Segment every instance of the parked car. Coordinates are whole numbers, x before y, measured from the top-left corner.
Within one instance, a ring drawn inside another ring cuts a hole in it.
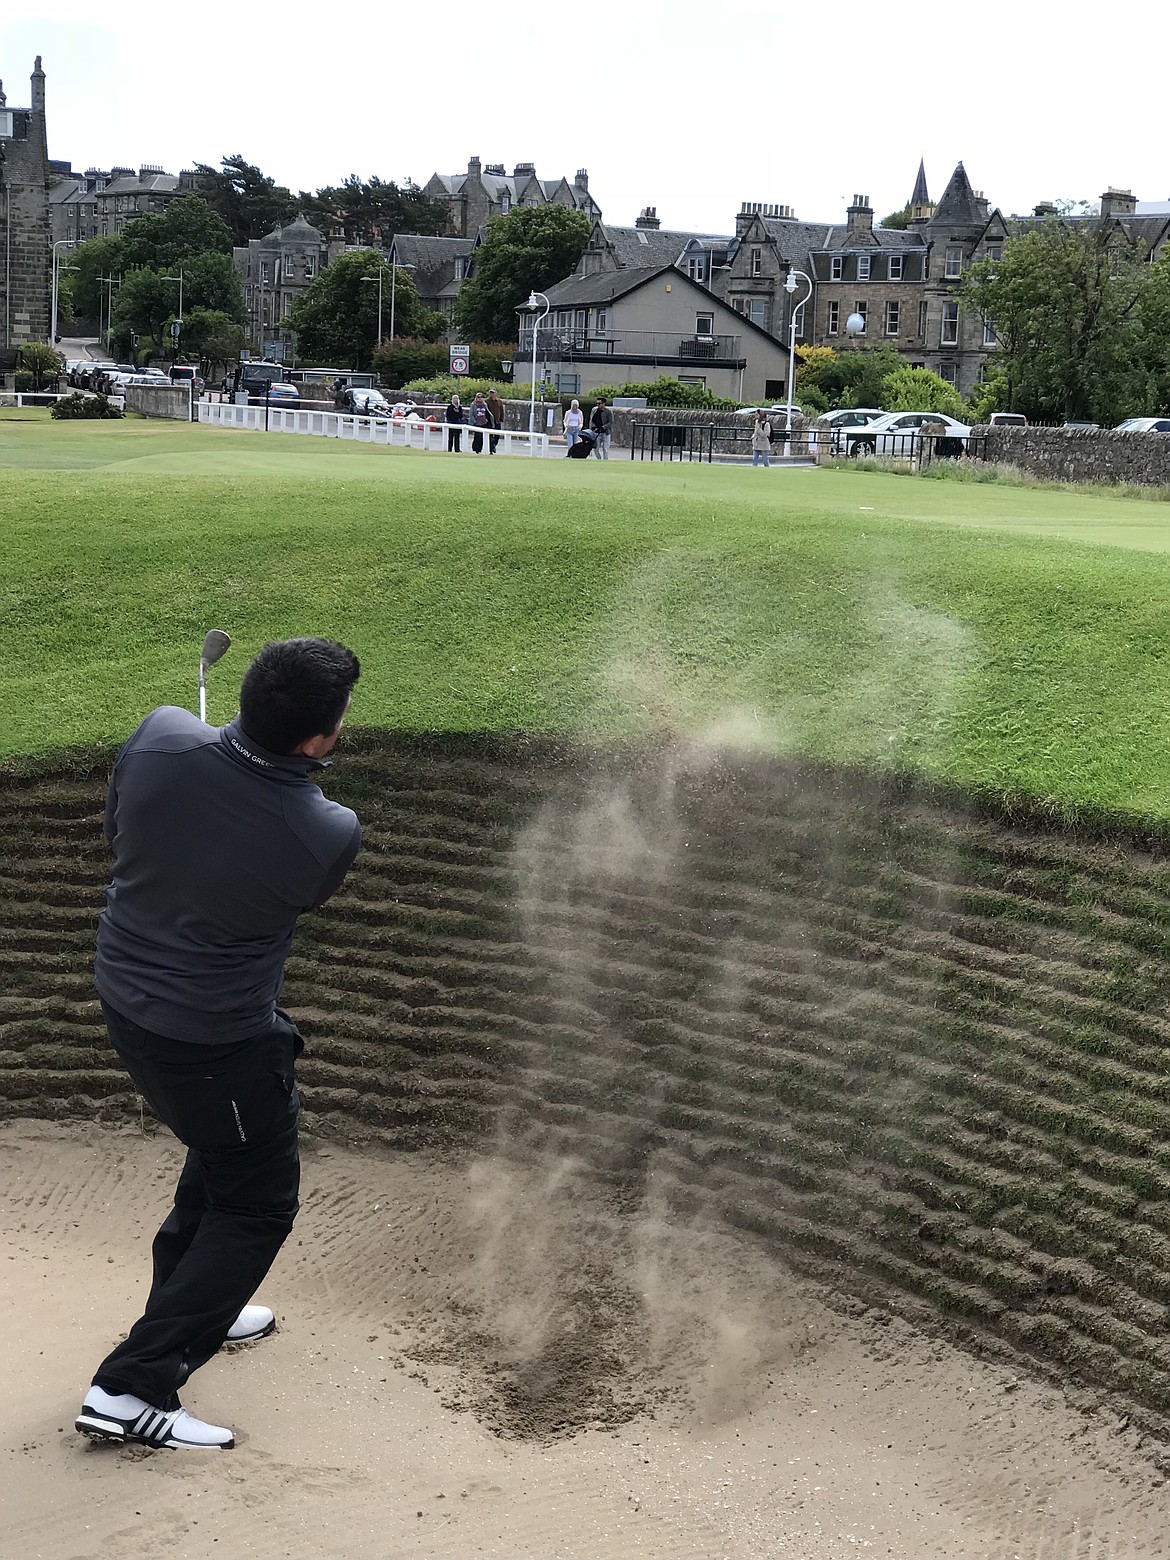
[[[267,397],[271,402],[282,401],[289,402],[298,401],[300,397],[298,388],[291,383],[275,381],[268,386]]]
[[[992,427],[1013,426],[1028,427],[1028,419],[1024,414],[1008,412],[993,412],[986,419],[987,425]]]
[[[1164,417],[1138,417],[1128,419],[1118,426],[1115,431],[1126,432],[1144,432],[1165,433],[1170,432],[1170,418]]]
[[[171,383],[189,383],[192,387],[192,394],[197,397],[203,394],[205,387],[205,380],[197,365],[173,364],[168,375]]]
[[[839,408],[820,415],[815,419],[809,432],[810,447],[816,448],[819,435],[828,434],[830,448],[836,452],[842,447],[843,429],[863,427],[885,415],[879,408]]]
[[[971,427],[938,412],[895,412],[885,414],[861,428],[841,430],[846,450],[850,456],[875,455],[910,456],[915,450],[915,439],[924,423],[942,425],[942,435],[936,447],[938,454],[961,453],[971,432]]]

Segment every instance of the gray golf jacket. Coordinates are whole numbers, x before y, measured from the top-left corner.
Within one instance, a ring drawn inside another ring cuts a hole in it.
[[[309,775],[329,765],[309,758],[275,755],[256,746],[236,721],[222,729],[211,728],[185,709],[164,706],[148,716],[119,752],[109,786],[104,828],[114,854],[113,874],[98,927],[95,978],[98,992],[109,1006],[151,1032],[186,1042],[221,1043],[245,1039],[270,1029],[297,917],[323,903],[339,888],[360,847],[361,827],[353,811],[325,798]]]

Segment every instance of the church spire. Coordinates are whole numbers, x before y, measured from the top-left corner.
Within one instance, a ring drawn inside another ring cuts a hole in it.
[[[924,163],[924,159],[920,159],[920,164],[912,195],[909,203],[911,208],[929,205],[930,201],[927,186]]]

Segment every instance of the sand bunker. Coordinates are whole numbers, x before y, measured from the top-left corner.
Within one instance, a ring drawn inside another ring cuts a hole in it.
[[[0,1129],[0,1208],[6,1372],[0,1419],[0,1560],[92,1560],[93,1555],[166,1554],[168,1560],[497,1556],[509,1560],[759,1560],[836,1560],[855,1553],[898,1560],[1131,1560],[1165,1555],[1165,1495],[1155,1449],[1108,1409],[1085,1415],[1036,1381],[932,1342],[886,1312],[861,1310],[798,1278],[742,1235],[664,1220],[648,1194],[626,1205],[570,1161],[545,1161],[526,1170],[484,1156],[463,1160],[326,1147],[306,1154],[303,1213],[263,1292],[281,1320],[273,1339],[223,1354],[197,1375],[186,1396],[192,1409],[233,1424],[240,1442],[232,1453],[153,1453],[90,1445],[71,1431],[87,1372],[132,1318],[146,1291],[148,1241],[168,1202],[178,1157],[171,1138],[121,1129],[11,1122]]]

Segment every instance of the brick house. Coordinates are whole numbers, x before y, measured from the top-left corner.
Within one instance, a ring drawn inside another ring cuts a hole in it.
[[[9,107],[0,81],[0,330],[0,367],[10,367],[21,345],[47,341],[50,327],[51,237],[48,194],[52,177],[47,151],[45,77],[39,55],[31,76],[30,108]]]

